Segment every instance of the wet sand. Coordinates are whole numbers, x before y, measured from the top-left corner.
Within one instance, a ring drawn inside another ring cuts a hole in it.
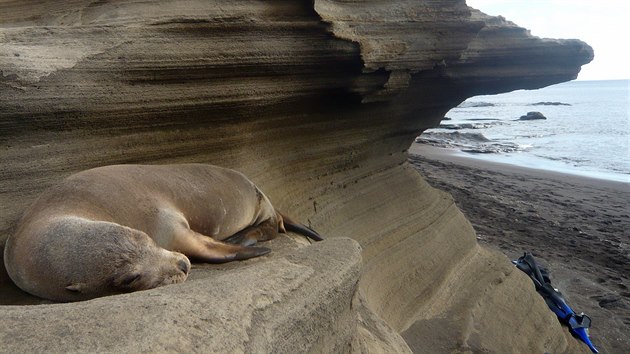
[[[448,150],[414,143],[410,149],[410,163],[417,168],[432,186],[450,192],[458,205],[476,229],[478,241],[484,245],[500,250],[511,259],[516,259],[526,251],[531,251],[538,261],[549,268],[553,285],[565,295],[570,306],[577,312],[584,312],[592,318],[591,338],[600,351],[606,353],[630,353],[630,184],[588,178],[485,161],[463,157]]]

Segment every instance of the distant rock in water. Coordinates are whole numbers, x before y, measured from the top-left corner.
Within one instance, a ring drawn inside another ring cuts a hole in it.
[[[494,121],[491,122],[473,123],[446,124],[440,124],[438,128],[451,130],[470,129],[483,129],[491,127],[500,124],[500,122]]]
[[[518,120],[545,120],[547,119],[541,112],[531,111],[533,112],[529,112],[525,115],[521,116]]]
[[[560,102],[539,102],[535,103],[529,104],[529,106],[571,106],[571,104]]]
[[[440,147],[466,146],[475,145],[482,143],[490,142],[490,140],[482,134],[478,133],[443,132],[436,132],[429,131],[425,132],[415,139],[415,142],[427,144]]]
[[[463,124],[441,124],[440,123],[439,128],[452,130],[467,129],[475,129],[475,125],[470,123],[465,123]]]
[[[462,102],[461,104],[456,107],[461,108],[468,108],[487,107],[493,107],[496,105],[495,104],[487,102]]]

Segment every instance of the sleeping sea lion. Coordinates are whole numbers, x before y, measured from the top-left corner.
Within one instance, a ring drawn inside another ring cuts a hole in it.
[[[4,260],[9,276],[23,290],[37,296],[57,301],[75,301],[113,294],[148,289],[185,280],[190,269],[190,258],[201,262],[218,263],[261,256],[271,251],[267,248],[253,246],[259,241],[269,240],[277,236],[278,232],[295,231],[317,241],[322,240],[320,234],[305,226],[297,223],[276,211],[267,197],[244,175],[231,169],[201,164],[177,165],[118,165],[96,168],[75,174],[45,191],[25,213],[15,233],[8,238],[5,248]]]

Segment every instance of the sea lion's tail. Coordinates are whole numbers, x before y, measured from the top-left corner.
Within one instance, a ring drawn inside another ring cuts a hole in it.
[[[290,231],[298,233],[303,235],[315,241],[322,241],[324,238],[312,229],[300,223],[296,222],[290,218],[283,214],[277,212],[281,218],[282,222],[279,223],[279,227],[282,232]]]

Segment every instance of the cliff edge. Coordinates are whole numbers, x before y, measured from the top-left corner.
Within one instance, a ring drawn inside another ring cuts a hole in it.
[[[407,148],[423,130],[437,125],[448,110],[470,96],[536,88],[574,79],[582,66],[593,58],[592,48],[578,40],[541,39],[503,18],[487,16],[458,0],[428,1],[173,1],[28,1],[3,1],[0,14],[0,245],[13,232],[21,213],[43,189],[74,172],[107,164],[204,162],[239,169],[256,182],[278,208],[317,229],[328,240],[311,246],[290,235],[271,242],[272,254],[255,260],[219,266],[196,265],[185,284],[72,304],[15,305],[40,302],[16,291],[1,269],[0,339],[6,351],[74,351],[399,352],[587,352],[557,321],[526,276],[514,270],[505,257],[477,245],[474,230],[447,193],[431,188],[407,162]]]

